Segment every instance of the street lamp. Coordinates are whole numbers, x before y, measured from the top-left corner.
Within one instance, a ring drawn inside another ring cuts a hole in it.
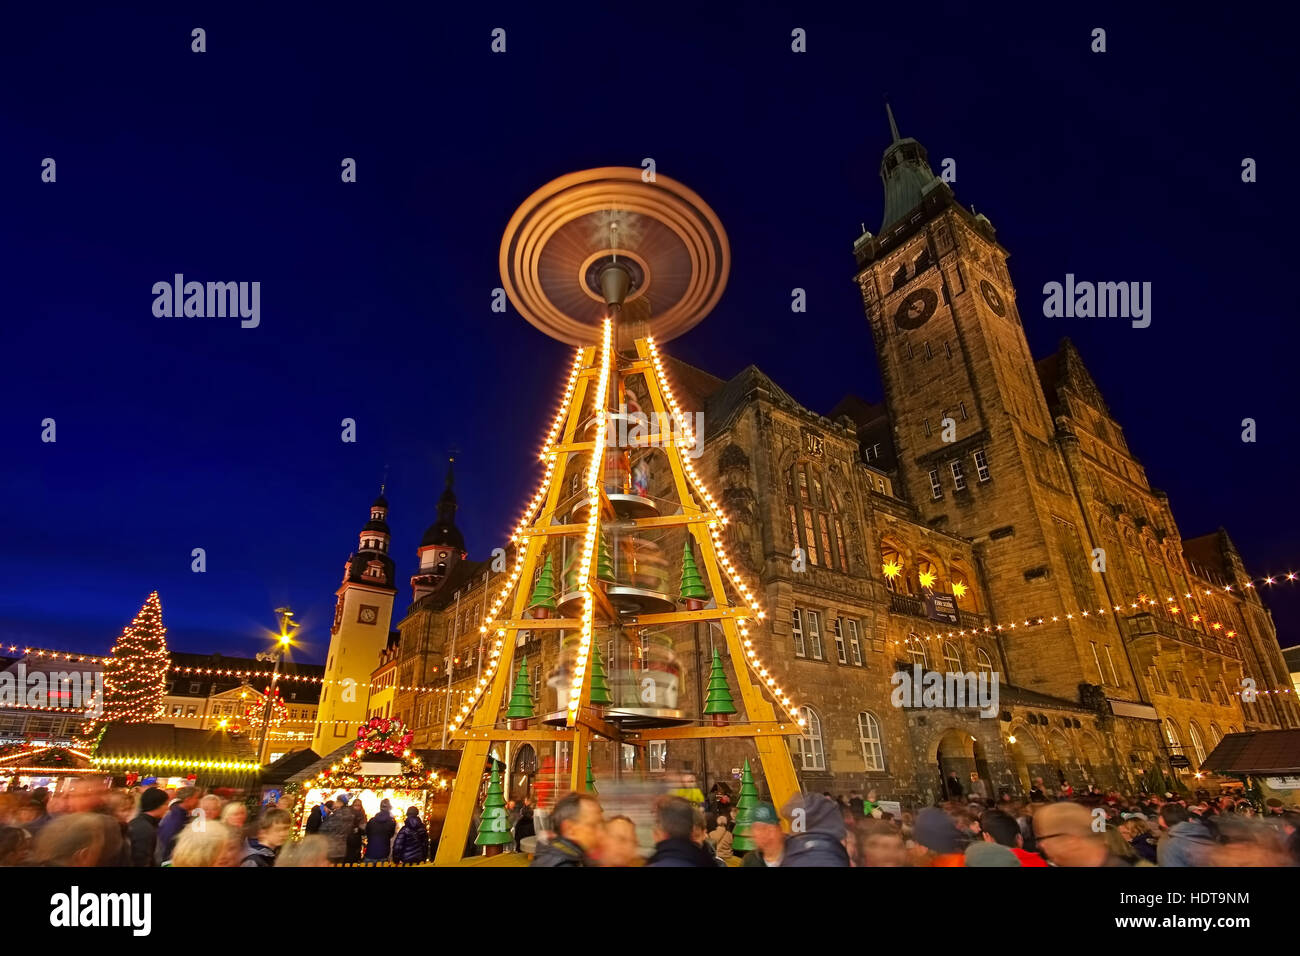
[[[257,755],[260,764],[266,748],[274,694],[278,677],[278,669],[285,650],[291,645],[293,632],[299,627],[293,620],[294,612],[287,606],[275,610],[280,620],[279,634],[275,645],[271,650],[257,653],[256,658],[260,661],[273,661],[273,668],[270,685],[267,690],[261,731]]]

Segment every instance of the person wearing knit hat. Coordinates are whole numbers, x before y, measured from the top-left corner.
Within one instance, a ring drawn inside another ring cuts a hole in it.
[[[970,867],[1021,867],[1021,862],[1009,848],[996,843],[980,842],[969,845],[965,852],[965,866]]]
[[[834,801],[822,794],[800,793],[791,797],[781,809],[782,816],[790,821],[791,835],[786,845],[786,853],[781,865],[787,867],[847,867],[852,866],[844,843],[847,831],[842,808]]]
[[[965,866],[964,848],[967,843],[949,815],[941,809],[933,807],[923,808],[917,815],[912,836],[918,852],[914,864],[918,866]]]
[[[168,810],[168,795],[164,790],[151,786],[141,794],[138,814],[131,822],[128,827],[131,849],[131,862],[133,866],[158,866],[155,856],[157,844],[159,823]]]

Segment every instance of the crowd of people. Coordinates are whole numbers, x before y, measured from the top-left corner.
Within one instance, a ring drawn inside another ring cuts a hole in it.
[[[368,860],[423,861],[427,856],[428,836],[414,807],[398,831],[386,800],[375,816],[367,821],[358,801],[352,806],[343,798],[315,811],[302,838],[293,839],[294,817],[283,803],[250,810],[250,803],[185,786],[169,791],[157,787],[111,788],[97,781],[78,781],[55,795],[43,788],[11,790],[0,795],[0,866],[268,867],[273,866],[327,866],[359,859],[363,842]]]
[[[1066,785],[1052,793],[1039,778],[1024,801],[1007,794],[991,800],[986,787],[976,785],[937,806],[891,814],[881,808],[875,791],[838,796],[798,793],[779,809],[761,802],[749,814],[748,840],[754,848],[743,853],[735,847],[737,811],[730,798],[715,791],[703,809],[677,796],[662,796],[654,805],[654,848],[648,860],[638,851],[633,823],[625,816],[604,817],[597,797],[575,792],[560,799],[550,816],[554,831],[549,841],[538,848],[531,866],[663,866],[828,867],[877,866],[1076,867],[1119,866],[1300,866],[1300,811],[1272,798],[1259,805],[1243,797],[1141,793],[1130,797],[1092,787],[1078,794]]]
[[[748,828],[737,841],[737,807],[724,787],[696,800],[672,792],[653,800],[652,847],[643,847],[637,825],[627,816],[603,811],[598,795],[584,792],[563,795],[543,817],[528,799],[507,807],[515,851],[532,854],[531,866],[695,867],[1014,866],[1300,866],[1300,810],[1273,799],[1257,803],[1244,797],[1139,793],[1131,797],[1093,787],[1077,794],[1066,786],[1051,792],[1039,778],[1023,800],[1004,793],[994,800],[982,786],[946,790],[944,803],[914,811],[879,802],[875,790],[841,796],[800,792],[779,808],[762,801],[748,811]],[[102,782],[76,781],[62,792],[11,790],[0,795],[0,866],[270,867],[370,863],[418,864],[429,860],[432,841],[416,807],[408,808],[399,824],[387,799],[369,819],[359,801],[341,795],[312,808],[297,839],[292,814],[281,804],[250,810],[249,803],[192,788],[107,788]],[[472,830],[466,855],[477,852]]]

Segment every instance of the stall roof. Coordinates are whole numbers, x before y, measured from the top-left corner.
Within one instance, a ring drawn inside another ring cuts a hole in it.
[[[1300,773],[1300,729],[1280,730],[1227,734],[1203,762],[1203,769],[1219,773],[1288,775]]]
[[[177,727],[170,724],[141,723],[137,724],[109,724],[95,751],[97,757],[128,757],[197,758],[209,760],[252,761],[256,759],[252,745],[247,738],[222,732]]]
[[[318,763],[321,759],[315,752],[308,748],[286,754],[269,765],[263,772],[263,783],[270,784],[282,784],[292,780],[299,771],[308,766]]]

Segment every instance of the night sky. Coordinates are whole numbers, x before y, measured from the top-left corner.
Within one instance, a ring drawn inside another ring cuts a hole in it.
[[[1299,334],[1291,293],[1296,201],[1285,164],[1296,155],[1294,41],[1251,7],[1216,8],[1214,20],[1091,4],[1081,13],[859,4],[818,15],[803,5],[735,13],[628,3],[621,12],[550,16],[542,5],[426,5],[420,15],[386,15],[363,4],[235,14],[217,5],[145,16],[114,10],[59,16],[29,5],[7,11],[0,35],[0,267],[4,376],[0,394],[0,642],[104,653],[153,589],[159,590],[173,649],[253,655],[284,602],[306,623],[299,660],[324,660],[335,589],[386,467],[402,611],[420,534],[433,519],[448,450],[456,446],[460,520],[473,559],[500,545],[536,481],[535,453],[573,353],[517,316],[491,312],[501,234],[511,213],[534,189],[566,171],[654,159],[659,171],[692,187],[717,211],[732,240],[733,275],[717,310],[667,351],[726,378],[754,362],[809,408],[825,413],[848,391],[878,400],[881,387],[850,254],[861,223],[877,232],[883,204],[877,165],[889,138],[882,102],[888,93],[902,131],[957,164],[956,196],[990,218],[1007,248],[1032,351],[1041,357],[1073,337],[1155,487],[1167,489],[1185,537],[1227,527],[1257,574],[1300,567],[1300,518],[1288,503],[1297,425],[1290,404]],[[1043,319],[1041,287],[1070,273],[1087,280],[1153,282],[1153,324],[1138,330],[1122,319]],[[179,272],[196,281],[261,281],[261,327],[243,330],[236,319],[155,319],[151,287]],[[1300,598],[1274,600],[1282,643],[1300,642]],[[808,314],[790,314],[791,288],[807,289]],[[1089,52],[1091,28],[1106,27],[1108,53]],[[808,30],[808,53],[790,52],[792,28]],[[342,158],[357,159],[358,183],[340,182]],[[1241,182],[1242,157],[1257,159],[1259,182]],[[190,52],[192,27],[207,29],[207,53]],[[1242,418],[1257,419],[1258,443],[1242,444]],[[490,52],[492,28],[507,29],[507,53]],[[342,418],[357,420],[358,443],[340,441]],[[194,547],[207,549],[207,573],[190,572]],[[40,182],[43,158],[57,160],[57,183]],[[40,442],[44,418],[56,419],[57,443]]]

